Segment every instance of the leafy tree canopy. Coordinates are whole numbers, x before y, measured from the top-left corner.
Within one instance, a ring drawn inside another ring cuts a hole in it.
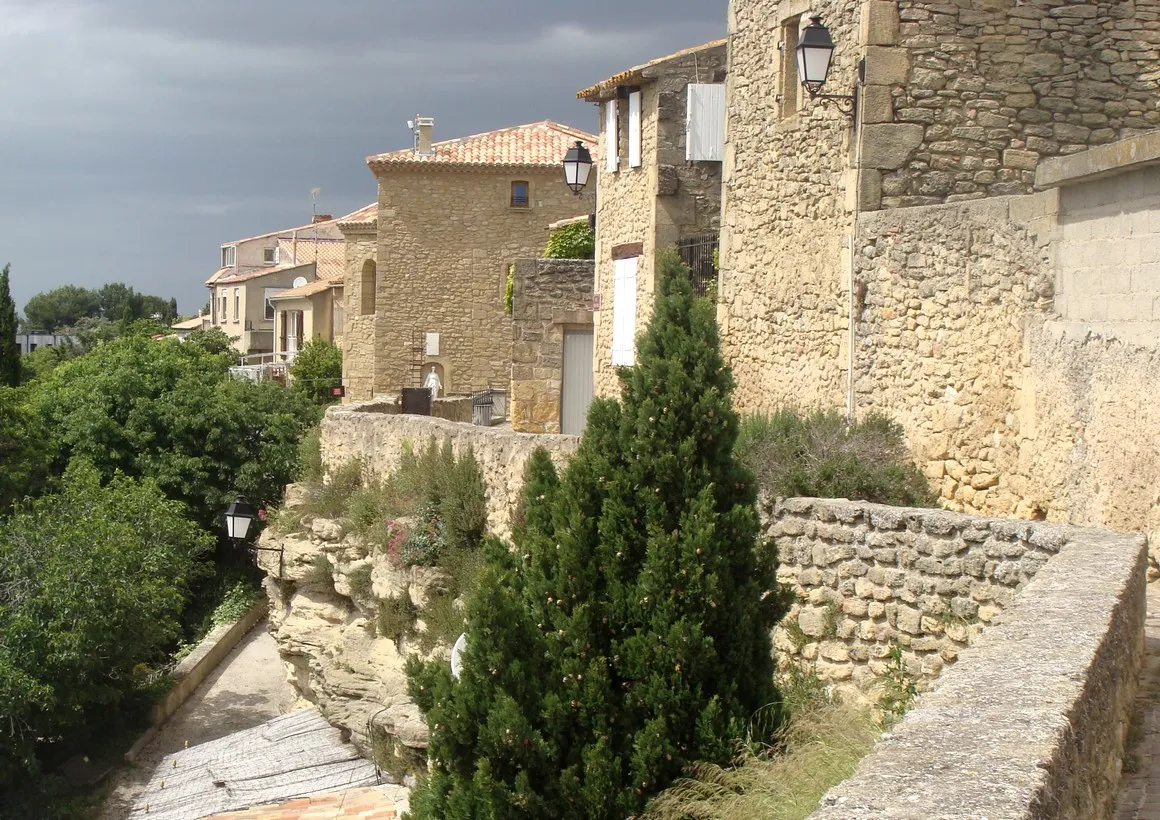
[[[670,253],[658,262],[659,287],[652,322],[638,344],[638,365],[621,371],[623,400],[595,400],[581,446],[561,477],[542,450],[531,459],[525,488],[523,516],[511,550],[493,543],[478,591],[467,607],[467,646],[460,680],[453,681],[445,661],[409,663],[409,690],[429,720],[432,775],[411,794],[414,817],[459,820],[480,817],[620,820],[638,814],[649,797],[695,761],[725,762],[754,725],[757,740],[769,740],[781,717],[773,676],[770,630],[786,609],[776,583],[776,555],[759,537],[755,479],[732,455],[740,423],[731,406],[732,377],[720,355],[712,304],[693,295],[687,269]]]
[[[99,729],[110,710],[147,682],[139,665],[153,663],[176,634],[190,579],[212,539],[186,518],[181,504],[166,500],[156,483],[116,476],[103,487],[97,468],[78,460],[65,475],[61,494],[42,496],[0,523],[0,705],[0,792],[18,783],[45,761],[57,762],[77,742]]]
[[[329,393],[330,386],[342,384],[342,349],[330,341],[320,338],[315,338],[306,343],[296,355],[290,370],[294,389],[317,403],[325,405],[336,401]]]
[[[73,285],[67,285],[33,296],[26,305],[24,327],[31,329],[41,329],[54,332],[76,327],[82,319],[102,318],[115,322],[131,322],[141,319],[156,319],[166,326],[172,323],[178,314],[176,300],[138,293],[134,288],[120,282],[107,284],[95,290]]]
[[[27,495],[36,495],[48,481],[51,456],[49,437],[40,417],[30,407],[27,400],[27,391],[0,386],[0,478],[0,517]]]
[[[317,410],[303,398],[272,383],[254,384],[229,376],[229,357],[174,340],[154,341],[145,336],[130,335],[100,345],[89,354],[61,365],[35,391],[33,404],[52,432],[54,464],[59,471],[78,455],[92,462],[106,480],[119,471],[129,476],[153,478],[168,497],[185,502],[198,522],[208,527],[215,526],[222,509],[235,492],[241,492],[261,506],[280,497],[283,486],[293,480],[297,463],[297,442],[304,429],[317,420]]]

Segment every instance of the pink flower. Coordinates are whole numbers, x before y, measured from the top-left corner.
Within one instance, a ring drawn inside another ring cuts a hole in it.
[[[260,520],[264,522],[267,521],[267,513],[265,508],[259,508],[258,513],[257,513]]]

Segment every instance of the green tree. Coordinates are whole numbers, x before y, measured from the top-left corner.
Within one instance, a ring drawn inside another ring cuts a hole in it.
[[[320,404],[328,404],[337,400],[330,395],[330,387],[341,384],[342,378],[342,350],[332,342],[321,338],[316,338],[307,342],[298,352],[290,369],[294,389]]]
[[[182,505],[167,500],[155,484],[118,477],[102,487],[97,469],[77,461],[65,477],[61,494],[44,496],[0,522],[0,583],[4,604],[0,609],[0,712],[5,718],[0,727],[0,792],[21,782],[44,761],[57,761],[79,742],[101,730],[111,712],[148,681],[143,666],[161,660],[164,647],[175,637],[189,582],[212,539],[185,517]]]
[[[35,391],[34,405],[54,435],[52,454],[58,471],[77,456],[90,460],[107,480],[118,471],[130,476],[153,478],[169,497],[184,502],[199,523],[212,528],[235,491],[261,506],[280,498],[283,486],[293,480],[297,465],[297,444],[302,432],[317,420],[317,409],[303,398],[272,383],[254,384],[229,376],[229,358],[174,339],[155,341],[144,335],[129,335],[101,344],[86,355],[59,366]]]
[[[184,340],[186,344],[192,344],[200,347],[207,352],[213,354],[225,354],[233,365],[240,362],[240,355],[232,345],[232,340],[219,326],[190,331]]]
[[[27,496],[36,495],[48,481],[51,456],[49,437],[40,417],[32,411],[27,402],[27,391],[0,386],[0,487],[0,516],[4,515],[15,504]],[[0,602],[4,598],[0,591]]]
[[[21,376],[20,352],[16,342],[17,321],[14,302],[11,297],[9,280],[10,266],[6,264],[0,271],[0,386],[16,387],[20,382]]]
[[[580,448],[560,478],[542,450],[529,463],[522,519],[511,551],[493,542],[479,591],[467,605],[467,646],[460,680],[453,680],[444,662],[409,662],[409,689],[429,720],[432,773],[411,795],[416,818],[622,818],[638,814],[649,797],[694,761],[726,762],[758,712],[768,732],[782,720],[773,678],[770,630],[786,609],[776,583],[773,546],[760,540],[754,477],[732,456],[740,422],[731,407],[732,375],[721,359],[712,304],[694,297],[685,267],[670,253],[659,262],[659,288],[650,328],[639,340],[637,367],[621,370],[622,400],[595,400]]]
[[[558,229],[551,234],[544,253],[545,258],[584,259],[595,259],[595,233],[586,222],[576,222]]]
[[[96,292],[76,285],[67,285],[33,296],[26,305],[24,327],[31,329],[42,329],[52,332],[75,325],[77,321],[85,317],[96,317],[100,315],[100,300]]]

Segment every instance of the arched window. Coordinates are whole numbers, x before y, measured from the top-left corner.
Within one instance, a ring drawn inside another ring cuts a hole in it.
[[[365,315],[371,315],[376,312],[377,272],[375,260],[368,259],[364,263],[361,276],[361,307],[360,314]]]

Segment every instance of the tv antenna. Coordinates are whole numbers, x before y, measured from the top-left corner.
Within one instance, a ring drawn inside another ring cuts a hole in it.
[[[310,193],[312,204],[312,215],[317,215],[317,207],[316,205],[317,199],[321,192],[321,187],[315,187],[311,189]]]

